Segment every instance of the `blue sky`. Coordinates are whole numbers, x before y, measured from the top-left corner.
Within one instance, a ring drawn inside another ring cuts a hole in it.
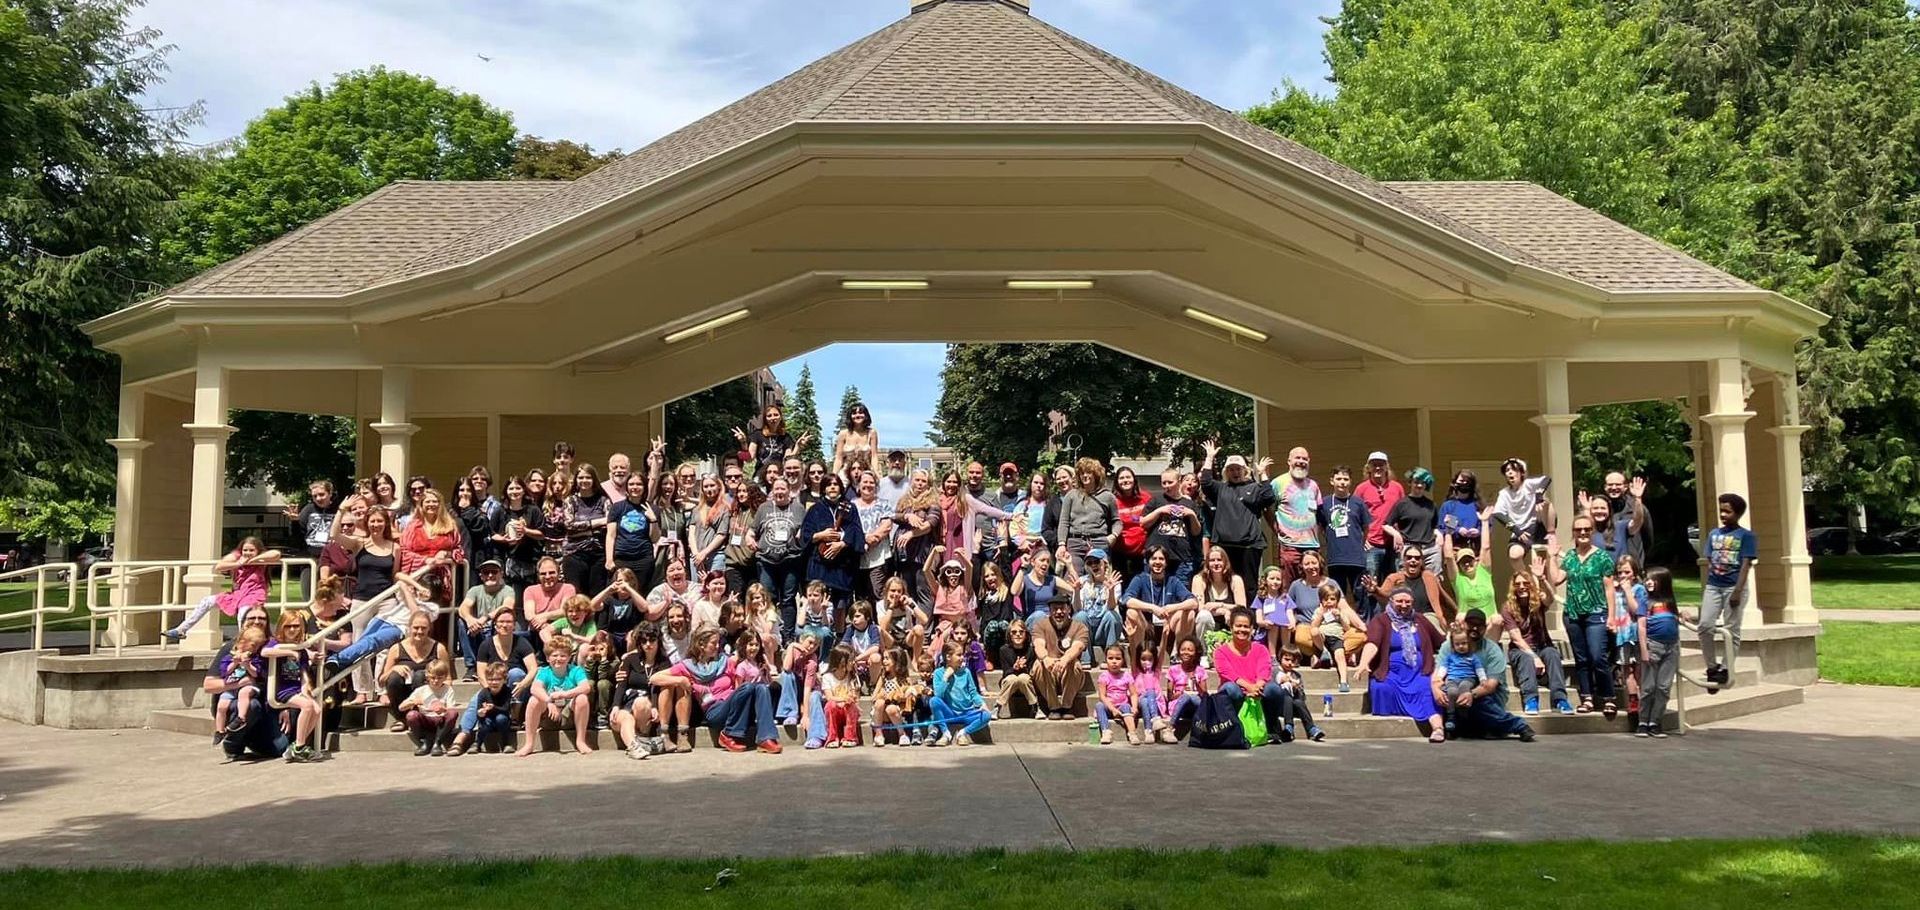
[[[911,0],[341,0],[263,3],[254,0],[149,0],[134,21],[159,29],[172,50],[168,81],[151,93],[157,105],[204,104],[204,121],[189,138],[214,143],[240,133],[247,121],[312,82],[377,63],[426,75],[511,111],[523,132],[585,141],[600,149],[639,147],[907,13]],[[1240,109],[1262,102],[1286,79],[1325,91],[1319,16],[1335,13],[1340,0],[1033,0],[1035,14],[1224,106]],[[791,388],[803,359],[812,365],[824,422],[847,383],[859,385],[886,439],[919,444],[938,395],[941,345],[836,345],[775,366],[775,373]]]

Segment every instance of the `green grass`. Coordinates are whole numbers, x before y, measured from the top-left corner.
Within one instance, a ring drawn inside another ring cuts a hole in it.
[[[1528,907],[1742,907],[1851,908],[1904,905],[1920,872],[1920,839],[1812,835],[1795,839],[1621,843],[1469,844],[1410,849],[1366,847],[1321,851],[1268,847],[1193,851],[983,852],[951,856],[908,854],[804,860],[650,860],[627,858],[320,868],[200,868],[160,872],[23,870],[0,873],[0,888],[28,907],[140,906],[143,910],[204,907],[212,895],[244,891],[248,907],[445,907],[634,906],[706,908],[777,907],[952,907],[1159,908],[1283,906],[1477,908],[1514,899]],[[715,881],[722,868],[736,870],[723,884]]]
[[[1920,623],[1884,623],[1824,621],[1818,644],[1818,664],[1821,677],[1835,682],[1878,685],[1920,687]]]
[[[34,604],[34,586],[29,582],[12,581],[0,583],[0,615],[31,609]],[[45,628],[52,630],[85,630],[88,612],[83,601],[70,613],[48,615]],[[68,591],[65,581],[49,584],[47,602],[50,607],[65,605]],[[0,632],[19,631],[31,628],[31,616],[20,616],[0,621]],[[270,581],[269,603],[278,602],[282,585],[277,578]],[[293,591],[297,599],[297,580]]]
[[[1920,553],[1887,556],[1816,556],[1813,568],[1813,597],[1816,608],[1846,609],[1920,610]],[[1674,568],[1676,597],[1684,604],[1699,603],[1701,586],[1697,571],[1689,566]]]

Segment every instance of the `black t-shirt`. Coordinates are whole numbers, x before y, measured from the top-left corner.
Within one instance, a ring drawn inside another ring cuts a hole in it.
[[[479,663],[504,663],[509,670],[516,667],[524,668],[526,659],[535,655],[532,646],[523,638],[517,635],[513,639],[509,654],[501,655],[497,649],[495,636],[490,635],[482,640],[476,654]]]
[[[608,521],[615,529],[613,557],[622,560],[638,560],[652,555],[651,519],[645,505],[635,505],[631,500],[623,499],[612,505],[608,512]]]
[[[1167,550],[1171,570],[1175,565],[1194,562],[1198,551],[1200,534],[1191,532],[1186,517],[1169,514],[1160,519],[1151,529],[1147,542],[1148,549],[1158,546]],[[1159,495],[1149,502],[1147,511],[1152,512],[1169,505],[1180,506],[1197,515],[1198,506],[1189,499]]]
[[[620,667],[626,674],[625,680],[616,696],[616,702],[624,702],[630,693],[648,694],[650,690],[649,680],[654,673],[668,669],[670,665],[664,659],[652,664],[647,663],[639,651],[629,653],[622,659]]]
[[[476,691],[472,697],[479,717],[483,718],[496,714],[503,714],[510,711],[513,698],[513,686],[503,685],[499,690],[489,690],[483,687]]]
[[[748,434],[748,442],[755,447],[755,459],[759,465],[774,464],[782,464],[787,456],[794,448],[794,438],[790,432],[784,431],[769,435],[761,428],[752,428]]]
[[[1399,530],[1407,545],[1430,547],[1435,543],[1435,530],[1438,520],[1438,507],[1431,498],[1419,499],[1408,496],[1396,503],[1388,513],[1385,523]]]
[[[296,520],[303,543],[309,553],[315,553],[327,543],[331,536],[332,526],[337,516],[338,504],[332,504],[323,510],[310,501],[300,509]]]
[[[1008,596],[992,599],[983,593],[977,601],[977,619],[982,627],[994,622],[1010,622],[1017,617],[1018,611],[1009,591]]]
[[[999,661],[997,665],[1003,674],[1031,673],[1037,662],[1031,636],[1023,647],[1017,648],[1010,643],[1002,645],[999,650]],[[1016,661],[1023,658],[1027,661],[1023,669],[1015,669]]]
[[[504,505],[496,514],[492,523],[492,533],[505,535],[509,521],[521,520],[523,528],[539,531],[544,528],[544,514],[540,508],[528,504],[517,510]],[[543,542],[529,537],[522,537],[516,544],[503,545],[501,554],[509,564],[523,566],[530,569],[536,565],[543,554]]]

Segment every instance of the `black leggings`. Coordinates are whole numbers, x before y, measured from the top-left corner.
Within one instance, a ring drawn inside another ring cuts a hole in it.
[[[385,677],[384,689],[389,701],[389,708],[396,708],[414,691],[426,682],[424,669],[414,669],[404,674],[390,674]],[[395,720],[402,719],[396,712]]]
[[[1232,571],[1241,578],[1246,590],[1250,592],[1258,590],[1258,578],[1265,547],[1260,544],[1247,545],[1215,544],[1225,552]]]
[[[605,559],[602,546],[589,546],[575,553],[567,555],[562,562],[562,570],[566,582],[574,587],[576,592],[590,598],[599,594],[608,584],[608,574],[604,564]]]

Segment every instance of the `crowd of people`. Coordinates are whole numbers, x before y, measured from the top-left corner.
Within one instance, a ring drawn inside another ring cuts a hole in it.
[[[550,465],[495,479],[481,466],[439,488],[433,478],[374,475],[343,498],[322,481],[289,517],[316,572],[312,611],[265,612],[266,568],[283,557],[250,538],[219,564],[233,590],[207,599],[170,637],[216,608],[243,621],[206,678],[226,749],[312,758],[319,713],[377,703],[425,756],[541,747],[540,728],[572,732],[577,752],[593,752],[594,731],[607,728],[634,758],[690,750],[700,725],[727,751],[781,752],[778,725],[798,725],[807,748],[840,749],[870,745],[967,745],[998,718],[1095,719],[1099,742],[1213,744],[1220,710],[1240,711],[1243,729],[1272,742],[1322,738],[1302,670],[1334,669],[1340,694],[1362,685],[1370,714],[1409,718],[1435,743],[1460,735],[1533,740],[1530,714],[1634,713],[1638,735],[1654,738],[1677,671],[1679,610],[1665,569],[1643,569],[1647,530],[1643,481],[1609,474],[1602,494],[1580,494],[1569,546],[1556,539],[1548,479],[1511,458],[1487,507],[1472,471],[1457,471],[1440,501],[1429,469],[1396,472],[1383,451],[1314,479],[1310,452],[1295,447],[1282,468],[1207,445],[1196,471],[1167,468],[1151,493],[1134,470],[1086,458],[1037,470],[974,463],[939,477],[882,448],[866,407],[853,405],[825,460],[810,463],[774,404],[712,466],[670,465],[658,438],[639,464],[616,452],[601,471],[558,442]],[[1699,620],[1728,627],[1734,648],[1756,548],[1739,496],[1727,493],[1704,547],[1710,570]],[[1558,603],[1575,672],[1568,681],[1548,616]],[[1703,636],[1711,680],[1725,685],[1732,660]],[[1509,580],[1495,591],[1496,535]],[[1508,681],[1519,691],[1521,712],[1508,710]]]

